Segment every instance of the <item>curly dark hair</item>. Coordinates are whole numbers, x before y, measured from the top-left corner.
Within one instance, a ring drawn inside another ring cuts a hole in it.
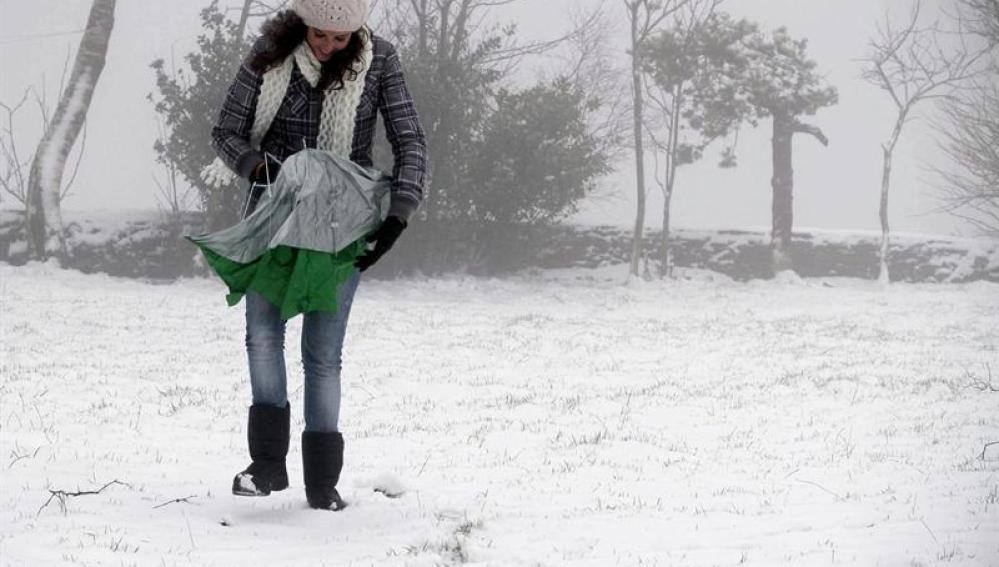
[[[265,49],[254,54],[249,61],[250,68],[259,73],[263,73],[289,56],[306,38],[308,27],[300,17],[292,10],[284,10],[265,22],[261,29],[261,35],[267,40]],[[369,41],[367,32],[363,28],[352,34],[347,46],[322,64],[321,79],[316,87],[324,91],[332,85],[334,89],[343,89],[345,79],[356,80],[360,69],[355,69],[355,64],[359,65],[365,41]]]

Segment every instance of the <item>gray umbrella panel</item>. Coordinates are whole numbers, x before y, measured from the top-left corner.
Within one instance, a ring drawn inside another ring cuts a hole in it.
[[[187,237],[193,241],[230,260],[245,264],[254,261],[268,250],[281,245],[335,254],[377,227],[387,215],[390,203],[391,177],[377,170],[364,167],[325,151],[306,148],[286,159],[274,184],[267,188],[254,212],[236,225],[208,235]]]

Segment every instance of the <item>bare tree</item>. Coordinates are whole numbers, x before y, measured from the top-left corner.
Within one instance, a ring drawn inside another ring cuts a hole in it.
[[[41,260],[52,254],[65,255],[66,250],[62,232],[62,223],[59,201],[66,160],[82,129],[96,85],[104,67],[111,33],[113,28],[116,0],[94,0],[91,9],[68,84],[63,91],[55,113],[39,144],[32,161],[28,186],[26,216],[29,256]]]
[[[592,114],[592,132],[601,143],[600,150],[612,160],[624,157],[627,148],[622,142],[623,132],[630,119],[630,103],[619,87],[624,78],[622,69],[614,65],[611,51],[606,48],[606,36],[618,32],[615,28],[616,19],[603,8],[607,0],[603,0],[592,12],[576,11],[570,15],[574,30],[581,30],[585,33],[576,33],[567,39],[569,56],[561,61],[555,74],[566,78],[581,89],[598,110]],[[586,33],[587,30],[602,30],[604,33]]]
[[[289,4],[290,0],[284,0],[280,2],[266,2],[259,0],[244,0],[243,5],[240,9],[240,18],[238,23],[236,39],[237,42],[241,41],[245,34],[248,22],[250,18],[266,18],[285,8]]]
[[[645,89],[655,111],[647,122],[647,130],[655,151],[655,180],[663,194],[662,229],[659,246],[659,277],[669,277],[672,272],[672,258],[670,246],[671,201],[675,191],[678,168],[701,159],[707,146],[717,139],[728,136],[737,130],[739,124],[751,116],[752,110],[744,98],[736,95],[741,84],[740,72],[745,65],[744,40],[757,31],[755,26],[744,20],[737,21],[716,10],[723,0],[691,0],[684,8],[673,15],[670,25],[650,38],[642,46],[647,82]],[[723,152],[722,166],[732,165],[732,159]]]
[[[18,113],[27,101],[30,88],[24,94],[18,102],[11,105],[0,103],[0,107],[5,111],[6,121],[0,128],[0,157],[3,161],[0,165],[0,188],[23,205],[26,204],[28,180],[27,170],[30,165],[32,157],[22,158],[18,149],[14,123]]]
[[[936,170],[938,175],[943,181],[943,210],[965,220],[985,235],[999,237],[999,86],[992,83],[980,85],[969,93],[949,101],[944,110],[944,122],[938,129],[942,139],[940,146],[956,167]]]
[[[999,0],[960,0],[958,12],[956,18],[959,22],[962,29],[968,33],[979,36],[987,41],[992,46],[999,44]]]
[[[151,175],[158,192],[156,196],[169,218],[176,218],[181,212],[197,205],[197,195],[192,195],[192,189],[189,185],[182,189],[178,181],[179,171],[174,161],[162,161],[165,171],[164,179],[161,181],[155,174]],[[159,139],[164,140],[167,135],[162,121],[158,124],[159,130]]]
[[[639,276],[639,263],[644,251],[644,227],[647,194],[645,182],[644,141],[644,108],[643,73],[640,47],[660,26],[667,18],[687,4],[689,0],[622,0],[626,9],[630,30],[631,84],[632,88],[634,149],[636,162],[636,211],[630,267],[630,275]]]
[[[956,167],[935,170],[942,183],[942,210],[966,221],[983,234],[999,237],[999,113],[999,86],[995,83],[999,67],[995,59],[999,38],[999,0],[960,0],[956,14],[952,15],[962,33],[969,38],[983,40],[993,59],[984,66],[983,76],[972,81],[970,89],[962,89],[944,103],[943,119],[935,124],[941,139],[940,148],[951,160]]]
[[[914,109],[922,103],[951,96],[955,88],[976,74],[976,65],[984,51],[972,52],[962,41],[957,48],[947,49],[940,43],[945,34],[936,23],[923,27],[918,24],[923,0],[915,0],[907,22],[900,27],[891,23],[890,14],[886,13],[884,24],[878,26],[876,38],[870,41],[870,54],[866,57],[862,77],[885,92],[891,99],[896,111],[895,121],[888,137],[882,145],[883,161],[879,213],[882,232],[880,255],[879,283],[889,284],[890,278],[887,261],[889,246],[888,200],[894,151],[906,124],[914,118]]]

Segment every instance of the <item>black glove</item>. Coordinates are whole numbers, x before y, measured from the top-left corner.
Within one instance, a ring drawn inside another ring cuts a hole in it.
[[[389,216],[376,231],[365,238],[367,242],[375,242],[375,246],[373,250],[369,250],[355,261],[355,266],[362,272],[379,260],[393,245],[407,225],[407,222],[396,216]]]
[[[265,184],[269,185],[274,183],[277,178],[281,168],[281,163],[275,159],[267,156],[264,161],[260,162],[252,171],[249,177],[249,181],[254,184]]]

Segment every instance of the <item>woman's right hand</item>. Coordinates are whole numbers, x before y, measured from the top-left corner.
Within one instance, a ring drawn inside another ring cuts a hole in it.
[[[254,184],[265,184],[269,185],[275,183],[281,168],[281,163],[274,159],[268,157],[261,161],[252,171],[248,181]]]

